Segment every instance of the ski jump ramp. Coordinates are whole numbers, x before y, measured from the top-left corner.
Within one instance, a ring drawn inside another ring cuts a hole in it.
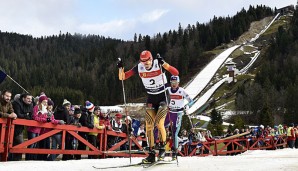
[[[233,51],[237,49],[240,45],[236,45],[226,50],[220,54],[207,65],[186,87],[184,87],[189,96],[194,99],[208,84],[217,71],[220,67],[226,60]]]

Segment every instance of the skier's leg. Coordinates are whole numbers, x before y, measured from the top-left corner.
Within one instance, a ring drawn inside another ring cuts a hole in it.
[[[165,127],[164,125],[166,116],[168,111],[167,106],[164,102],[161,102],[158,110],[156,115],[155,122],[156,125],[161,135],[160,134],[161,138],[161,142],[166,142],[166,134]]]
[[[177,113],[177,117],[176,126],[175,124],[176,129],[174,133],[175,139],[175,145],[174,146],[176,150],[178,147],[178,136],[181,126],[182,118],[182,114],[184,113],[180,112],[182,113]]]
[[[158,129],[160,133],[160,144],[159,155],[158,160],[163,160],[165,156],[165,151],[166,137],[166,133],[164,125],[165,119],[166,116],[168,111],[167,109],[167,105],[163,102],[161,102],[158,110],[156,115],[155,124],[156,124]]]
[[[153,134],[154,126],[154,119],[156,114],[154,109],[152,108],[146,108],[145,120],[146,124],[146,133],[148,140],[148,144],[150,148],[153,147],[154,147],[154,132]]]
[[[156,113],[154,109],[155,108],[149,107],[147,105],[145,117],[146,127],[146,134],[148,142],[149,148],[149,156],[141,161],[144,163],[150,163],[155,162],[155,157],[154,144],[154,132],[153,134],[154,126],[154,120]]]
[[[182,117],[183,113],[181,112],[176,114],[176,119],[174,123],[173,124],[173,129],[174,127],[173,131],[174,141],[174,145],[172,157],[172,160],[176,160],[177,156],[178,142],[178,135],[181,127]]]

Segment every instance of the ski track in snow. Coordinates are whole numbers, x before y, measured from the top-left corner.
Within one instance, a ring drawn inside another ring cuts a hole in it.
[[[188,170],[229,171],[270,171],[291,171],[298,170],[298,149],[284,149],[280,150],[254,150],[246,152],[236,156],[218,156],[196,157],[178,157],[179,164],[177,167],[176,163],[152,166],[151,168],[144,168],[141,166],[136,166],[125,168],[120,168],[106,169],[104,170],[127,171],[140,171],[144,170],[149,171],[149,170],[160,171],[184,171]],[[129,164],[129,158],[109,158],[107,159],[84,159],[80,160],[58,161],[22,161],[2,162],[0,166],[0,171],[22,171],[26,170],[43,171],[58,171],[62,170],[81,171],[91,171],[100,170],[92,167],[92,166],[99,167],[105,167],[123,165]],[[132,158],[132,163],[136,163],[140,162],[142,158]]]

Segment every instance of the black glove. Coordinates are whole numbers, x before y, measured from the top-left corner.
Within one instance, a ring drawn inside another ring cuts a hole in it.
[[[31,113],[26,113],[24,120],[25,119],[31,120],[32,118],[31,117]]]
[[[47,122],[51,122],[51,119],[49,118],[47,118]]]
[[[123,63],[121,58],[118,58],[117,67],[119,68],[123,68]]]
[[[163,65],[165,61],[164,60],[160,55],[161,54],[157,54],[158,63],[162,65]]]

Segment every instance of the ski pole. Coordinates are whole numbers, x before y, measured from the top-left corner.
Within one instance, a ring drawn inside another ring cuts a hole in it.
[[[127,126],[127,134],[129,149],[129,153],[130,163],[131,165],[131,142],[129,130],[128,119],[127,109],[126,98],[125,91],[124,82],[123,78],[121,78],[122,86],[123,96],[124,102],[125,108],[124,106],[126,119],[125,121]],[[120,68],[120,72],[123,73],[124,73],[124,68],[122,68],[124,67]],[[119,63],[120,62],[122,61],[121,58],[118,58]]]
[[[168,98],[167,97],[165,83],[164,76],[162,68],[162,66],[163,65],[159,64],[161,73],[162,74],[162,78],[164,90],[166,102],[167,106],[169,103],[168,102]],[[157,58],[161,56],[160,55],[158,52],[157,57]]]
[[[166,90],[165,82],[164,78],[165,80],[162,68],[162,66],[163,65],[159,64],[161,73],[162,75],[163,84],[165,97],[167,106],[169,105],[167,104],[169,104],[167,95]],[[169,114],[168,116],[170,123],[171,130],[172,134],[172,137],[174,135],[173,132],[173,130],[171,122],[172,122]],[[177,165],[178,167],[178,157],[176,157]],[[157,55],[157,58],[161,57],[160,56],[159,52]]]

